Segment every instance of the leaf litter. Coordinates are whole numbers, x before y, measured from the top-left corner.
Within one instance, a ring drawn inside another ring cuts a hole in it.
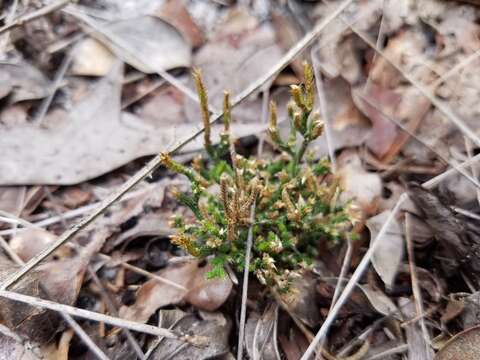
[[[437,191],[427,191],[411,182],[423,183],[453,164],[460,165],[478,152],[478,144],[466,145],[465,136],[404,77],[406,73],[426,87],[478,134],[478,96],[479,6],[462,2],[429,0],[416,5],[411,2],[358,2],[333,21],[315,42],[313,51],[306,51],[260,90],[234,109],[233,132],[238,150],[255,156],[260,133],[267,128],[260,115],[268,97],[286,104],[287,84],[301,82],[300,59],[313,60],[324,92],[326,120],[332,135],[330,143],[319,141],[312,156],[317,159],[332,152],[337,158],[336,180],[344,187],[338,203],[355,202],[358,220],[345,280],[339,278],[346,246],[341,242],[320,249],[316,261],[290,294],[276,297],[251,280],[247,305],[246,354],[250,359],[299,359],[328,315],[332,299],[336,299],[403,192],[408,191],[411,201],[402,208],[413,216],[414,275],[404,254],[404,214],[396,215],[372,258],[372,266],[357,285],[324,341],[325,358],[368,358],[383,353],[397,360],[407,350],[409,358],[430,358],[435,349],[435,359],[479,357],[474,341],[478,322],[478,205],[475,186],[460,174],[443,181]],[[193,66],[201,67],[213,107],[221,108],[221,92],[226,89],[236,95],[268,71],[314,24],[333,11],[339,2],[306,2],[268,7],[268,1],[252,1],[248,12],[225,1],[118,2],[96,0],[76,4],[24,24],[8,34],[8,45],[0,67],[0,185],[1,231],[7,230],[6,243],[24,261],[28,261],[73,223],[67,212],[89,207],[138,170],[144,159],[170,147],[177,138],[200,129],[198,106],[187,93],[194,86],[187,73]],[[182,187],[184,179],[161,168],[147,180],[154,186],[138,186],[144,194],[115,205],[77,240],[98,240],[88,251],[75,246],[61,248],[13,288],[19,292],[45,298],[44,287],[53,301],[108,313],[102,290],[107,292],[122,317],[209,339],[208,346],[193,346],[171,339],[133,335],[143,351],[155,359],[178,358],[231,358],[237,342],[240,289],[230,278],[207,280],[210,265],[185,256],[184,251],[170,244],[168,218],[175,213],[188,219],[192,214],[175,204],[171,192],[173,185]],[[0,335],[0,358],[36,358],[39,352],[46,358],[82,358],[91,351],[63,324],[57,313],[3,299],[0,323],[15,337]],[[113,358],[136,356],[118,328],[81,320],[81,327]],[[31,122],[38,108],[50,97],[60,61],[72,50],[73,62],[58,86],[40,126]],[[355,30],[369,34],[389,60],[382,57],[339,18],[354,22]],[[188,162],[202,151],[201,139],[187,144],[178,160]],[[424,314],[416,310],[412,281],[419,281]],[[15,215],[35,224],[47,220],[46,230],[12,223]],[[7,257],[2,257],[2,278],[17,268]],[[35,5],[20,2],[16,14],[35,12]],[[95,285],[86,269],[89,262],[104,286]],[[169,85],[161,76],[167,70],[179,83]],[[424,317],[431,343],[416,322]],[[212,127],[214,144],[220,140],[221,127]],[[282,122],[280,131],[289,133],[288,123]],[[267,141],[264,152],[274,151]],[[171,280],[177,287],[158,279]],[[98,253],[110,254],[110,261]]]

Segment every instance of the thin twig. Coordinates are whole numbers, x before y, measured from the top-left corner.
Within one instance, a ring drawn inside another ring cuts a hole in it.
[[[133,187],[145,178],[161,164],[164,154],[158,154],[128,180],[114,193],[108,197],[89,215],[85,217],[66,231],[54,242],[32,259],[21,269],[7,278],[0,286],[0,290],[4,290],[18,281],[27,273],[62,245],[71,239],[100,216],[114,203],[118,200]],[[344,0],[338,7],[301,40],[289,51],[284,55],[276,65],[272,66],[270,71],[256,81],[250,86],[239,94],[232,103],[232,107],[237,105],[262,86],[272,77],[289,64],[291,60],[313,42],[313,41],[329,23],[349,5],[354,1],[352,0]],[[172,155],[179,151],[188,143],[204,132],[202,128],[172,148],[168,153]],[[218,121],[222,115],[212,117],[210,123],[212,124]]]
[[[412,289],[416,310],[417,316],[424,313],[422,296],[418,280],[415,262],[414,250],[414,246],[412,236],[411,219],[411,215],[406,211],[405,218],[405,233],[410,272],[411,277]],[[430,335],[426,327],[425,320],[423,317],[420,320],[420,325],[421,329],[427,349],[426,350],[426,354],[430,354],[432,352],[428,347],[431,343]]]
[[[143,333],[156,336],[162,336],[183,341],[187,341],[188,337],[184,337],[166,329],[153,326],[119,318],[71,306],[51,301],[13,292],[12,291],[0,290],[0,296],[14,301],[25,303],[29,305],[47,309],[53,311],[66,313],[72,316],[99,322],[103,322],[117,327],[124,328]]]
[[[52,84],[49,90],[49,95],[44,99],[35,113],[31,122],[39,127],[42,123],[44,118],[58,89],[59,89],[68,68],[72,62],[76,47],[75,47],[69,51],[63,60],[59,68],[56,73]]]
[[[250,264],[251,256],[251,252],[253,241],[253,225],[255,217],[255,208],[256,202],[254,201],[251,207],[250,216],[251,224],[249,228],[248,233],[246,248],[242,290],[241,308],[239,326],[238,344],[237,353],[237,360],[243,360],[243,352],[244,338],[246,318],[246,312],[248,293],[249,268]]]
[[[366,360],[376,360],[388,358],[392,355],[399,354],[406,352],[408,350],[408,346],[407,344],[403,344],[398,346],[384,351],[367,358]]]
[[[55,2],[54,2],[28,14],[21,16],[9,23],[0,28],[0,35],[16,27],[22,26],[26,23],[46,15],[50,13],[60,9],[66,6],[72,0],[60,0]]]

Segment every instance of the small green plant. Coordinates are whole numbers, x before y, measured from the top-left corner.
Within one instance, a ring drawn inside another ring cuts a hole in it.
[[[175,216],[171,223],[178,231],[171,239],[173,243],[181,247],[193,256],[210,258],[214,269],[207,275],[212,278],[225,276],[225,264],[239,271],[244,269],[248,229],[252,226],[253,236],[252,260],[248,271],[255,274],[261,283],[283,290],[288,289],[291,280],[304,269],[309,267],[318,253],[318,244],[322,241],[336,242],[348,235],[354,217],[351,204],[341,204],[337,201],[340,191],[338,181],[331,173],[330,164],[326,159],[316,160],[311,156],[306,155],[309,144],[322,135],[324,125],[317,112],[313,112],[314,98],[314,81],[312,68],[305,63],[303,86],[291,85],[292,99],[287,108],[291,124],[291,130],[287,140],[281,138],[277,124],[277,107],[273,101],[270,107],[269,135],[279,154],[270,160],[246,158],[237,154],[230,136],[231,110],[228,92],[224,93],[224,128],[219,144],[215,146],[211,143],[207,93],[198,70],[193,74],[199,96],[204,127],[204,143],[208,159],[197,157],[190,167],[177,163],[167,154],[163,154],[163,165],[175,172],[185,175],[191,181],[191,191],[187,193],[175,192],[175,197],[192,211],[195,219],[187,223],[182,216]]]

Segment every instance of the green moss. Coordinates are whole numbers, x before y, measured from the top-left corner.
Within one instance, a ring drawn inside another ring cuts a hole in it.
[[[186,175],[193,185],[190,193],[176,193],[178,201],[192,210],[196,220],[188,224],[176,216],[171,223],[179,231],[171,240],[195,256],[209,257],[213,268],[207,276],[212,278],[225,276],[224,265],[229,264],[234,270],[243,271],[248,230],[252,225],[254,238],[251,263],[249,269],[262,283],[283,290],[288,289],[290,281],[304,269],[310,267],[314,258],[318,255],[318,244],[323,241],[336,242],[345,239],[351,227],[350,204],[343,205],[336,202],[340,191],[337,181],[331,172],[330,163],[325,158],[315,162],[312,156],[304,157],[310,143],[323,133],[323,125],[317,113],[313,112],[313,72],[309,65],[305,65],[305,75],[306,83],[302,86],[291,86],[292,100],[288,107],[292,130],[286,142],[281,138],[277,125],[277,109],[275,103],[271,104],[269,133],[273,143],[280,150],[278,155],[266,161],[254,158],[247,159],[236,154],[229,135],[230,115],[229,96],[225,94],[224,107],[225,129],[219,146],[213,146],[209,137],[210,131],[205,117],[208,112],[206,105],[206,91],[198,71],[195,75],[202,105],[202,118],[206,126],[205,145],[209,159],[195,158],[191,168],[187,168],[165,155],[163,164],[173,171]],[[253,224],[250,219],[253,206],[255,208]],[[299,147],[296,143],[297,137],[303,139]]]

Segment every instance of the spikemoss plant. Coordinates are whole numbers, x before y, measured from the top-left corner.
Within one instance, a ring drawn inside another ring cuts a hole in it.
[[[172,224],[178,231],[170,240],[192,255],[203,258],[209,257],[214,269],[207,275],[212,278],[225,276],[225,265],[229,264],[234,269],[242,272],[244,268],[248,229],[252,226],[253,234],[252,258],[249,269],[261,283],[283,290],[287,289],[292,279],[312,264],[312,260],[318,255],[318,244],[323,241],[336,242],[347,236],[353,219],[351,204],[341,204],[337,201],[340,189],[330,169],[330,164],[325,158],[317,161],[311,156],[305,155],[310,143],[322,135],[324,125],[317,112],[313,112],[314,100],[314,81],[312,68],[306,63],[304,69],[305,83],[301,86],[291,85],[291,99],[287,109],[291,124],[290,134],[286,140],[281,138],[277,124],[277,107],[273,101],[270,107],[269,135],[279,154],[268,160],[243,157],[237,154],[230,137],[231,109],[228,92],[224,93],[224,128],[219,144],[214,146],[211,142],[207,93],[198,70],[193,73],[199,96],[204,127],[204,142],[207,158],[197,157],[189,168],[176,162],[167,154],[163,154],[163,165],[175,172],[185,175],[191,182],[191,191],[187,193],[175,192],[177,200],[192,211],[196,220],[187,223],[181,215],[172,218]],[[299,146],[297,138],[301,139]]]

